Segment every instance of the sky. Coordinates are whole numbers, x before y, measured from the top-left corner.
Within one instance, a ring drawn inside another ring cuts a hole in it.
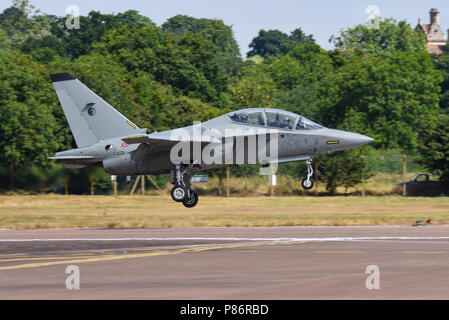
[[[429,23],[429,9],[434,8],[439,8],[442,27],[446,34],[449,27],[449,0],[431,0],[427,1],[417,0],[373,0],[369,1],[361,0],[321,0],[314,1],[304,0],[170,0],[49,0],[30,0],[31,4],[45,13],[61,16],[65,16],[66,8],[71,5],[76,5],[80,10],[81,15],[87,15],[92,9],[104,13],[117,13],[132,9],[138,11],[160,25],[169,18],[178,14],[182,14],[200,18],[217,18],[223,20],[227,25],[231,25],[243,57],[249,50],[248,45],[261,29],[276,29],[289,33],[299,27],[307,34],[312,34],[316,40],[323,48],[328,49],[333,48],[328,40],[333,35],[338,35],[341,30],[366,21],[370,14],[366,12],[369,6],[377,6],[381,17],[392,17],[398,20],[405,20],[415,27],[419,18],[425,23]],[[10,6],[12,2],[8,0],[0,0],[0,12]]]

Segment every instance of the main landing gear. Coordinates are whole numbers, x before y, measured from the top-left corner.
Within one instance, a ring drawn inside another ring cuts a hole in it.
[[[185,167],[180,165],[177,165],[175,170],[172,171],[172,184],[174,184],[174,187],[171,192],[172,199],[176,202],[183,203],[184,206],[188,208],[194,208],[198,203],[199,198],[198,194],[191,189],[191,175],[188,173],[189,167]]]
[[[304,178],[302,181],[302,186],[305,190],[309,190],[313,189],[314,185],[314,181],[312,178],[314,172],[313,169],[312,165],[312,161],[311,159],[306,162],[308,173],[307,178]]]

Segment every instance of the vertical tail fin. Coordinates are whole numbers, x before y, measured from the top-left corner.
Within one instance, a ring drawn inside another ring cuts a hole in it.
[[[79,148],[92,145],[102,140],[145,132],[147,129],[140,129],[133,123],[102,99],[69,73],[53,74],[50,76],[75,140]]]

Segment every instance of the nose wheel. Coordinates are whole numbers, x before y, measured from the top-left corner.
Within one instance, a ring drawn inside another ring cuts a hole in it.
[[[306,178],[305,177],[302,181],[302,186],[305,190],[309,190],[313,189],[314,185],[314,181],[313,179],[309,179],[309,180]]]
[[[308,173],[307,177],[302,180],[302,186],[305,190],[309,190],[313,189],[314,185],[314,181],[312,178],[314,171],[313,172],[312,162],[313,161],[309,160],[306,162]]]
[[[185,174],[187,170],[182,171],[182,165],[177,165],[175,170],[173,170],[172,175],[172,182],[174,186],[171,192],[171,196],[174,201],[179,203],[183,203],[184,206],[188,208],[193,208],[198,204],[199,198],[198,194],[191,189],[191,183],[189,174]]]

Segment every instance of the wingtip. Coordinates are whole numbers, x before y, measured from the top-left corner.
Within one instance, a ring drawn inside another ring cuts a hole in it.
[[[53,83],[56,82],[72,80],[73,80],[77,79],[74,77],[69,73],[61,73],[57,74],[51,74],[50,76]]]

